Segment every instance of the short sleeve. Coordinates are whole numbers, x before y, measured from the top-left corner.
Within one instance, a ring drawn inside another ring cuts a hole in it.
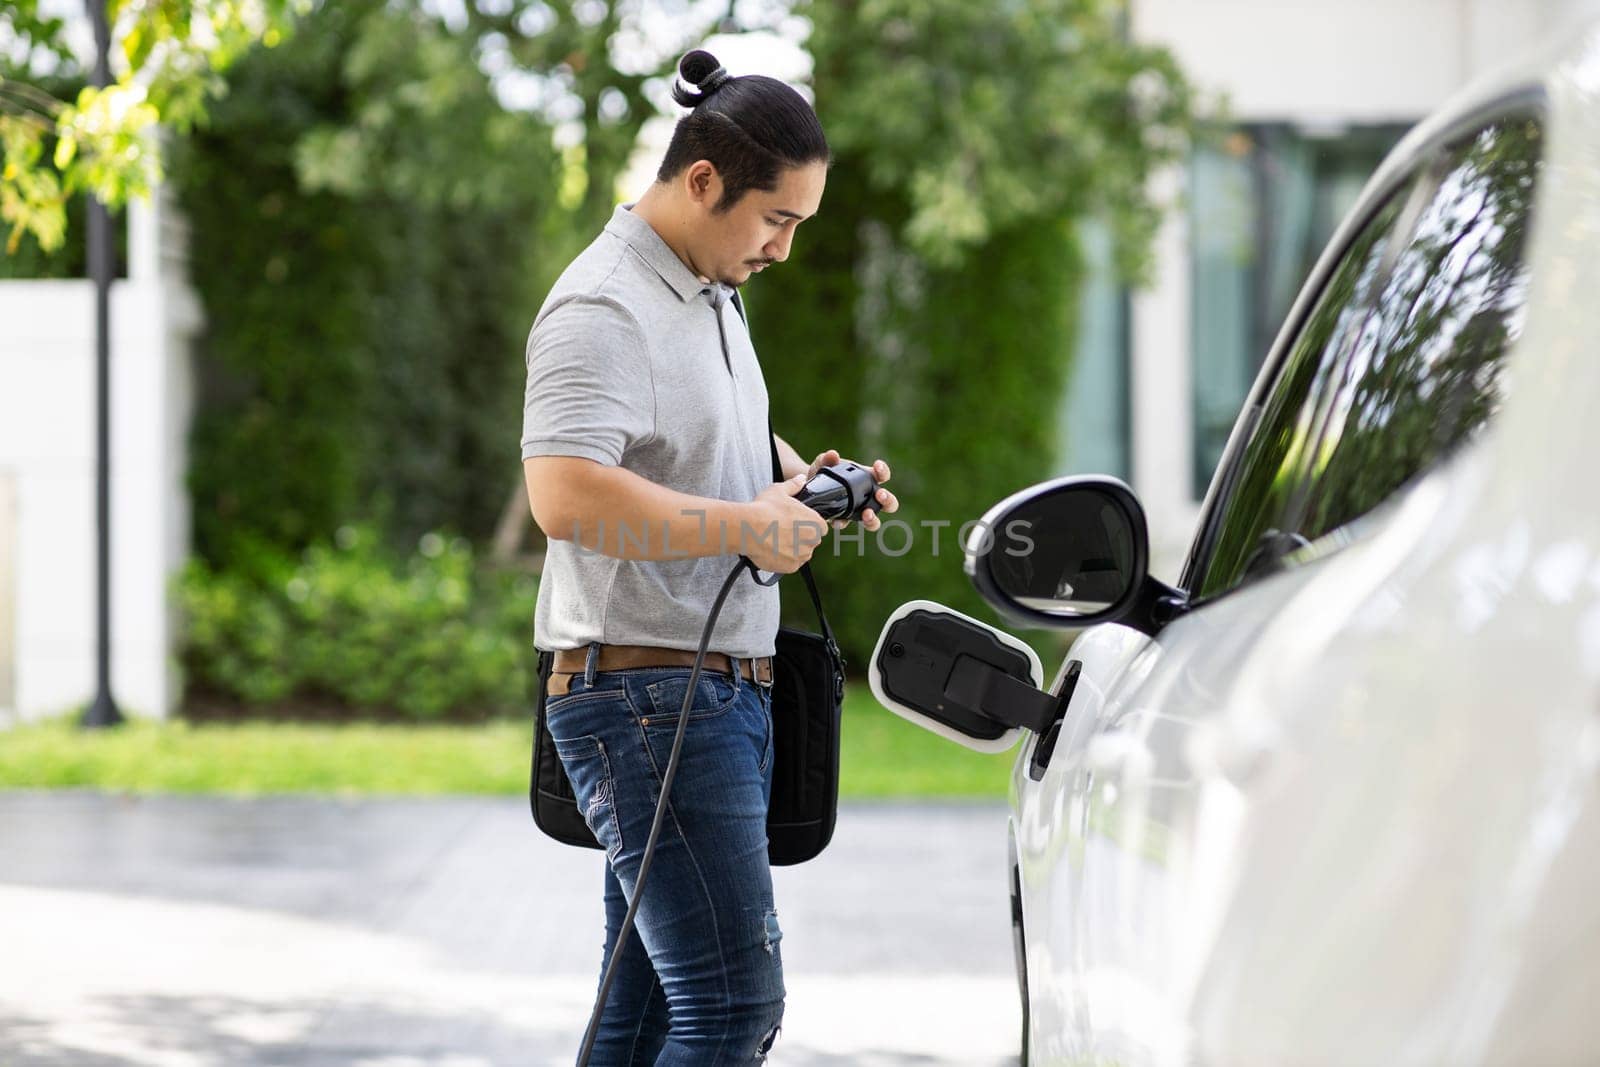
[[[521,454],[523,459],[541,456],[570,456],[591,459],[607,465],[618,465],[627,449],[652,435],[655,423],[654,396],[647,345],[636,320],[624,307],[611,300],[579,297],[562,303],[541,317],[531,331],[526,351],[527,370]]]

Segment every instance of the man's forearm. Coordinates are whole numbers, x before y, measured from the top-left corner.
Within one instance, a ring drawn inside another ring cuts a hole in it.
[[[807,472],[811,463],[799,455],[797,451],[780,436],[774,434],[781,468],[785,479]]]
[[[664,560],[710,556],[740,552],[741,536],[758,536],[760,532],[743,526],[749,513],[749,505],[686,494],[666,488],[625,469],[595,464],[583,474],[580,504],[570,511],[575,516],[558,535],[602,555],[631,560]]]

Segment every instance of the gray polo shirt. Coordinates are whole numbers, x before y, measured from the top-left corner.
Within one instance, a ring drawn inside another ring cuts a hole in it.
[[[535,319],[527,345],[522,457],[571,456],[623,467],[662,486],[693,495],[743,503],[771,484],[767,391],[745,324],[726,287],[700,282],[650,226],[624,206],[618,207],[603,232],[560,276]],[[592,641],[694,650],[720,585],[738,558],[736,553],[693,559],[627,561],[584,550],[571,540],[550,541],[535,609],[535,642],[542,649],[577,648]],[[712,635],[710,650],[743,657],[772,655],[780,610],[777,587],[761,587],[747,576],[733,585]],[[660,542],[661,526],[649,530],[653,545]]]

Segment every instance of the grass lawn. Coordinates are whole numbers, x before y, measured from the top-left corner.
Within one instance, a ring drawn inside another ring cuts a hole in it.
[[[476,726],[321,725],[269,723],[207,724],[132,722],[114,731],[88,732],[61,720],[0,732],[0,789],[81,787],[116,791],[236,794],[321,793],[352,795],[526,794],[532,723],[502,722]],[[843,798],[1004,797],[1015,751],[991,757],[974,753],[912,726],[878,706],[864,685],[848,690],[844,712],[841,788]]]

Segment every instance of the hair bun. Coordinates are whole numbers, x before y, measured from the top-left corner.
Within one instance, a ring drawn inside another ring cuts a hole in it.
[[[715,92],[732,77],[712,54],[703,50],[692,50],[680,60],[678,67],[679,78],[673,85],[672,94],[675,101],[685,107],[696,107]],[[699,90],[693,93],[686,87],[685,82]]]

